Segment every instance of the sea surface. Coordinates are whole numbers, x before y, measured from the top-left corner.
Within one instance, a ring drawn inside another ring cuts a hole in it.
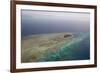
[[[21,12],[21,61],[22,63],[35,62],[40,62],[61,61],[78,60],[85,60],[90,59],[90,13],[86,12],[75,12],[59,11],[55,11],[37,10],[32,10],[22,9]]]

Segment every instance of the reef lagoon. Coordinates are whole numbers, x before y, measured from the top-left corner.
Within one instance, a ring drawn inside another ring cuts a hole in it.
[[[37,34],[26,36],[21,39],[21,62],[23,63],[38,62],[44,62],[59,61],[64,61],[79,60],[85,60],[90,59],[90,34],[88,33],[77,33],[66,32],[62,33],[57,33],[41,34]]]

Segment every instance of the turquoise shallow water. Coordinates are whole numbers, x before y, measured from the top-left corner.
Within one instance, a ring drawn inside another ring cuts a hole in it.
[[[90,40],[89,33],[76,33],[78,34],[74,34],[74,38],[69,42],[67,42],[60,48],[56,51],[46,50],[37,61],[39,62],[54,61],[59,61],[74,60],[85,60],[90,59]]]

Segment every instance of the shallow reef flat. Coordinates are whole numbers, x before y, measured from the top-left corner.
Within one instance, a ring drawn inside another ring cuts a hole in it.
[[[40,62],[55,61],[61,61],[70,60],[74,60],[89,59],[89,34],[83,33],[76,33],[78,34],[70,33],[51,33],[49,34],[41,34],[33,35],[22,38],[21,43],[21,61],[22,63],[33,62]],[[88,52],[87,55],[84,56],[83,53],[84,52],[86,51]]]

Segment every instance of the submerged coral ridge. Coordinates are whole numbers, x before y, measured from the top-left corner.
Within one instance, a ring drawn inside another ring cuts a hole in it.
[[[90,47],[89,33],[75,33],[77,34],[71,33],[55,33],[53,34],[46,34],[34,35],[26,37],[23,39],[22,40],[22,45],[21,49],[22,47],[21,53],[22,57],[21,55],[21,62],[41,62],[56,61],[74,60],[82,60],[89,59],[90,57],[90,51],[89,53]]]

